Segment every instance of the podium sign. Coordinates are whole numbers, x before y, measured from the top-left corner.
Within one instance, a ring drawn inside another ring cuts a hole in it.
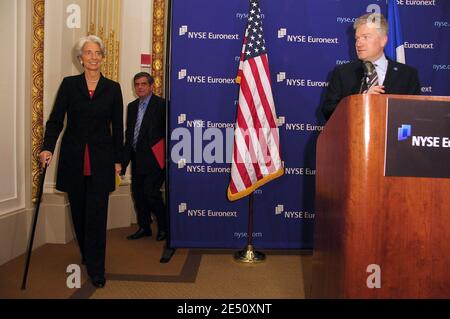
[[[385,176],[420,177],[450,178],[450,103],[442,101],[412,100],[389,98],[388,103],[386,133],[385,172]]]

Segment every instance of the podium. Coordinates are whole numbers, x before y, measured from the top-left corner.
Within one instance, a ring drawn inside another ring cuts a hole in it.
[[[311,298],[450,298],[450,178],[384,176],[387,107],[389,100],[439,101],[450,102],[450,98],[439,97],[389,95],[364,95],[350,96],[342,100],[317,140],[316,185],[316,211]]]

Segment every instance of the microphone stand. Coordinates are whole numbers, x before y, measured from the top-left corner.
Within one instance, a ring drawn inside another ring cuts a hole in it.
[[[367,82],[367,74],[365,73],[362,78],[361,81],[359,92],[359,94],[361,94],[366,90]]]
[[[359,90],[359,94],[362,94],[367,88],[367,84],[368,74],[369,72],[367,68],[366,64],[362,63],[363,68],[364,70],[364,74],[361,80],[360,88]]]

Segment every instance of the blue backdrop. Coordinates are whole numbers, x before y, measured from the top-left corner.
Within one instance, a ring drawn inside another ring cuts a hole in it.
[[[249,5],[247,0],[173,0],[171,75],[171,111],[170,124],[171,138],[169,151],[173,160],[169,168],[171,234],[173,247],[242,248],[246,245],[248,199],[244,198],[236,202],[228,202],[226,198],[233,141],[233,132],[239,88],[234,81],[237,72]],[[275,105],[279,119],[282,157],[285,163],[285,175],[255,191],[254,228],[255,248],[291,248],[311,249],[313,244],[315,169],[315,145],[317,137],[325,123],[319,110],[332,68],[355,58],[353,24],[354,19],[368,11],[379,10],[386,15],[386,1],[364,0],[260,0],[271,73]],[[423,93],[429,95],[450,95],[450,1],[444,0],[415,1],[411,0],[399,0],[406,54],[406,63],[418,69]]]

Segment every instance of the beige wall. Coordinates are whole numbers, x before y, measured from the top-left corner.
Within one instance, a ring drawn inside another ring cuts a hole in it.
[[[4,75],[0,77],[0,91],[2,116],[0,118],[0,148],[2,152],[0,170],[0,215],[25,208],[25,155],[24,151],[25,145],[25,85],[26,79],[25,58],[26,38],[25,33],[26,19],[25,1],[3,0],[0,3],[0,37],[2,41],[2,48],[0,52],[0,69]]]
[[[25,251],[27,243],[27,235],[30,225],[31,207],[30,146],[31,142],[30,133],[30,115],[28,111],[30,106],[31,56],[31,5],[29,0],[1,0],[0,5],[0,35],[2,39],[2,45],[0,51],[0,68],[4,74],[0,80],[0,98],[2,102],[2,115],[0,119],[0,147],[2,151],[2,163],[0,167],[1,180],[0,185],[0,265]],[[43,243],[39,234],[36,238],[36,245]]]
[[[135,74],[141,71],[140,60],[140,55],[143,53],[147,54],[151,53],[151,48],[153,5],[151,0],[123,0],[123,26],[121,46],[120,78],[125,106],[136,98],[133,93],[132,79]],[[150,72],[149,68],[142,71]]]

